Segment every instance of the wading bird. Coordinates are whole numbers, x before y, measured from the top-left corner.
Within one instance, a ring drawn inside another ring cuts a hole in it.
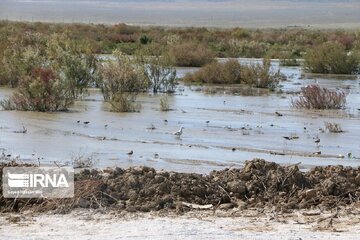
[[[173,133],[173,135],[178,136],[176,137],[180,137],[182,135],[184,127],[181,127],[179,131]]]

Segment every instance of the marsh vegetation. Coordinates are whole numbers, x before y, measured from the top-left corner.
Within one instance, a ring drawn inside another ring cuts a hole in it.
[[[270,60],[265,59],[262,63],[242,64],[237,60],[229,60],[223,63],[219,62],[215,62],[208,64],[203,67],[198,71],[194,73],[187,74],[183,80],[188,83],[196,83],[219,84],[244,84],[252,87],[261,88],[267,88],[273,90],[279,85],[280,81],[285,79],[285,76],[280,73],[280,71],[274,71],[271,67]]]
[[[343,91],[339,91],[321,87],[318,85],[309,85],[301,88],[301,96],[295,99],[292,99],[292,103],[293,107],[297,108],[314,109],[341,109],[345,108],[346,104],[346,100],[347,94]]]

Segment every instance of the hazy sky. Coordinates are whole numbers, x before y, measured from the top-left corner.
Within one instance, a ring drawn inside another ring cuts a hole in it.
[[[57,22],[75,22],[114,23],[123,22],[131,24],[154,25],[199,26],[232,27],[236,26],[249,27],[285,27],[291,25],[319,27],[344,27],[349,28],[360,27],[360,0],[274,0],[199,0],[195,1],[179,0],[137,0],[133,1],[123,0],[0,0],[0,18],[12,20],[44,21]]]

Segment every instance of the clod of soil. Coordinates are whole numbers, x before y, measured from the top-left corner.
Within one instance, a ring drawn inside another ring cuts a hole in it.
[[[311,208],[317,206],[329,209],[349,205],[355,202],[359,202],[360,192],[360,168],[355,168],[339,166],[316,167],[307,172],[301,172],[297,165],[285,166],[259,159],[247,161],[243,169],[227,169],[219,171],[213,171],[208,175],[194,174],[160,171],[147,167],[134,167],[125,170],[118,168],[101,171],[95,170],[84,170],[80,173],[75,175],[75,197],[70,199],[4,199],[0,189],[0,211],[4,212],[25,210],[42,211],[55,210],[59,212],[68,212],[75,208],[106,208],[131,212],[138,211],[143,212],[165,210],[172,210],[180,212],[192,209],[230,209],[236,207],[246,208],[255,207],[269,207],[278,210]],[[2,163],[0,167],[0,173],[4,167],[10,165]]]

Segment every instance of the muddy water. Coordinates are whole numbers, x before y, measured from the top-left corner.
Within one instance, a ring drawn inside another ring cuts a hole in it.
[[[49,163],[55,162],[66,163],[79,156],[93,158],[96,167],[103,167],[145,165],[161,169],[173,170],[185,172],[209,172],[209,170],[242,165],[246,160],[258,157],[281,163],[301,163],[304,168],[317,165],[339,164],[357,166],[360,162],[360,113],[360,79],[339,76],[309,75],[302,76],[300,68],[292,67],[285,67],[280,70],[290,78],[283,84],[284,93],[274,93],[257,96],[250,96],[227,94],[239,86],[232,86],[226,89],[218,88],[215,94],[207,94],[198,87],[179,86],[182,91],[168,98],[173,111],[163,112],[159,111],[159,96],[143,95],[138,98],[142,106],[141,113],[113,113],[108,111],[109,106],[103,102],[101,93],[97,90],[90,90],[88,96],[76,102],[69,113],[44,113],[9,111],[0,111],[0,151],[17,156],[26,161]],[[315,82],[327,87],[343,89],[348,92],[347,110],[333,111],[303,111],[291,109],[290,103],[294,93],[303,86]],[[339,122],[346,132],[338,134],[323,132],[318,129],[324,128],[324,121]],[[0,87],[0,100],[11,94],[11,90]],[[180,139],[171,134],[182,126],[186,128]],[[288,141],[282,137],[297,134],[300,139]],[[178,69],[179,76],[196,69]],[[14,133],[24,126],[29,130],[26,134]],[[319,145],[313,142],[316,136],[322,140]],[[276,116],[275,111],[282,113],[283,117]],[[157,128],[148,130],[151,123]],[[134,154],[130,157],[126,154],[132,150]],[[83,121],[90,121],[89,125],[83,125]],[[274,62],[274,67],[278,68],[278,64]],[[320,151],[321,155],[312,154]],[[348,153],[353,155],[348,159]]]

